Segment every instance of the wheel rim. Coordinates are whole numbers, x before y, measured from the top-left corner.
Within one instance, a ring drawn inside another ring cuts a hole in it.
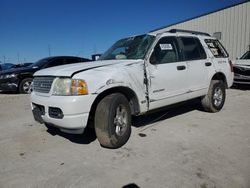
[[[115,116],[114,118],[114,122],[115,130],[116,134],[120,136],[124,134],[124,131],[125,133],[127,128],[128,122],[128,113],[125,107],[126,106],[120,105],[119,105],[116,110]]]
[[[214,105],[218,107],[219,106],[222,104],[223,100],[223,93],[221,89],[222,88],[216,87],[218,88],[215,88],[213,97]]]
[[[31,94],[31,85],[32,81],[26,81],[23,85],[23,90],[24,92],[29,94],[30,92]]]

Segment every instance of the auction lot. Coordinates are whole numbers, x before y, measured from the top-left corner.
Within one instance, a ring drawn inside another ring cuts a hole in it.
[[[88,187],[132,187],[136,187],[203,188],[250,188],[250,88],[228,89],[226,103],[222,111],[214,114],[202,112],[197,101],[191,101],[184,105],[149,115],[134,118],[131,137],[127,144],[120,149],[112,150],[100,147],[94,133],[89,130],[82,135],[71,135],[58,132],[47,132],[46,128],[34,121],[30,108],[30,100],[29,95],[14,95],[0,94],[0,187]]]

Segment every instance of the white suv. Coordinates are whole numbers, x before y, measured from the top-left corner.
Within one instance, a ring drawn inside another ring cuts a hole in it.
[[[206,111],[212,112],[216,112],[221,110],[224,104],[226,96],[225,89],[231,86],[233,82],[233,77],[232,66],[228,58],[228,54],[219,41],[204,33],[182,30],[171,30],[171,31],[159,34],[148,34],[130,37],[118,41],[105,53],[101,56],[100,61],[67,65],[42,70],[35,73],[33,85],[33,91],[31,95],[32,101],[32,109],[35,120],[49,127],[56,127],[65,132],[79,134],[83,133],[84,129],[93,122],[96,134],[99,141],[102,146],[110,148],[118,148],[125,144],[129,138],[131,133],[131,115],[140,115],[165,106],[195,98],[200,98],[202,105]]]

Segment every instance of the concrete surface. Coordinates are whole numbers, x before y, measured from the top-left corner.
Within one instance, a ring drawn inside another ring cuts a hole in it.
[[[182,106],[152,114],[146,117],[140,117],[134,118],[131,138],[125,146],[116,150],[105,149],[100,146],[93,132],[88,131],[83,135],[78,136],[65,134],[59,132],[49,133],[44,126],[34,122],[31,112],[28,95],[0,95],[0,187],[16,187],[20,188],[35,187],[92,187],[117,188],[121,187],[178,188],[250,188],[250,90],[230,89],[227,94],[226,104],[221,112],[213,114],[203,112],[199,110],[199,104],[195,100]]]

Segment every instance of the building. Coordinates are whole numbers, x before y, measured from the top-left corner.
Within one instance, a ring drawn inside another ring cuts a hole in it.
[[[231,59],[234,59],[241,56],[248,50],[250,50],[250,0],[231,6],[212,12],[193,18],[173,24],[151,31],[153,33],[159,33],[168,31],[171,29],[180,29],[200,31],[208,33],[213,36],[219,39],[223,45],[227,50],[229,54]]]

